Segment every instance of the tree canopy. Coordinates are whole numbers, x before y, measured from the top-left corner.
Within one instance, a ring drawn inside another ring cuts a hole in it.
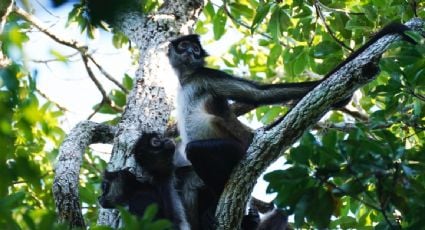
[[[328,113],[286,151],[275,150],[286,159],[279,169],[266,174],[264,178],[269,184],[266,192],[277,193],[273,203],[289,215],[290,224],[297,228],[366,228],[391,229],[406,228],[417,229],[425,225],[422,215],[425,211],[425,81],[425,45],[420,33],[412,31],[407,34],[420,43],[416,45],[396,41],[383,55],[379,62],[381,72],[376,79],[357,91],[348,106]],[[141,73],[121,73],[115,76],[108,73],[111,67],[97,61],[94,50],[78,37],[65,37],[37,19],[37,14],[51,14],[48,8],[68,1],[6,1],[0,3],[0,144],[3,148],[0,154],[0,229],[47,229],[63,227],[58,222],[52,191],[54,176],[54,164],[66,135],[64,121],[69,114],[80,111],[70,111],[57,100],[39,89],[38,69],[52,61],[62,62],[65,70],[75,68],[74,62],[79,63],[81,73],[93,83],[101,97],[87,116],[88,121],[96,114],[107,114],[96,119],[100,123],[113,126],[120,124],[123,113],[130,105],[127,99],[136,85],[143,84],[133,76]],[[297,82],[319,79],[363,44],[379,29],[393,21],[404,23],[416,17],[423,21],[425,17],[425,3],[413,0],[359,0],[341,1],[325,0],[261,1],[254,0],[226,1],[205,1],[200,14],[193,28],[213,55],[208,58],[208,65],[241,77],[266,83]],[[59,26],[77,26],[88,40],[111,33],[111,39],[106,45],[129,50],[135,63],[149,51],[114,25],[113,17],[130,6],[145,16],[160,12],[169,1],[122,1],[119,7],[108,5],[110,1],[82,0],[61,6],[69,11],[67,23]],[[83,216],[87,226],[96,227],[101,176],[108,162],[91,148],[87,148],[83,154],[78,188]],[[292,105],[261,106],[244,115],[249,124],[268,125],[286,113]],[[73,55],[54,51],[42,62],[26,59],[36,45],[35,33],[44,33],[46,41],[68,47],[77,54]],[[129,226],[162,229],[168,227],[166,223],[152,221],[156,211],[151,207],[140,222],[129,215],[124,215],[124,221]],[[37,13],[32,10],[37,3],[46,7]],[[112,143],[110,135],[105,142]],[[159,26],[166,31],[168,25]],[[88,93],[75,89],[79,93]]]

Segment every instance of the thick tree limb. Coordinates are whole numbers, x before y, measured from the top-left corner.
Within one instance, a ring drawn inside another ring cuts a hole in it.
[[[353,93],[356,89],[372,80],[374,76],[365,77],[361,70],[378,60],[384,51],[388,49],[389,45],[400,39],[400,35],[387,35],[375,43],[353,60],[344,66],[324,81],[308,94],[275,126],[269,130],[260,129],[256,131],[253,142],[248,150],[248,155],[235,169],[221,197],[220,202],[217,208],[216,215],[220,229],[235,229],[240,225],[240,221],[244,211],[246,203],[255,184],[256,180],[264,170],[295,142],[304,132],[318,121],[330,108],[332,104],[338,102],[338,99],[345,98]],[[424,35],[423,29],[425,22],[417,18],[409,21],[406,25],[416,31],[420,31]]]
[[[88,121],[78,123],[71,131],[60,147],[59,153],[55,167],[55,175],[52,189],[54,196],[58,215],[60,222],[65,222],[69,223],[70,227],[85,227],[84,220],[81,211],[78,189],[79,179],[79,174],[82,162],[83,156],[88,145],[95,143],[111,143],[116,133],[116,128],[111,126],[96,123]]]

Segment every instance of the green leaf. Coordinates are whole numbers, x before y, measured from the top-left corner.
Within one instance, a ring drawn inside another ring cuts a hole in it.
[[[155,217],[158,212],[158,206],[155,204],[151,204],[153,205],[149,205],[146,209],[144,213],[143,218],[145,220],[147,220],[151,222]]]
[[[251,8],[244,4],[241,4],[237,2],[232,2],[229,4],[230,10],[233,16],[239,18],[242,16],[246,18],[252,18],[253,14],[253,10]]]
[[[213,19],[215,15],[215,11],[213,6],[211,2],[209,0],[208,2],[205,6],[203,12],[206,18],[206,22],[210,22],[212,19],[213,21]]]
[[[291,20],[289,16],[285,10],[281,9],[279,12],[279,20],[280,30],[281,32],[289,30],[287,29],[292,26],[292,24]]]
[[[215,15],[213,19],[213,28],[214,38],[215,40],[219,40],[221,38],[225,31],[225,29],[227,17],[223,8],[220,8]]]
[[[63,55],[57,51],[55,50],[50,50],[50,53],[59,61],[66,63],[68,62],[68,58]]]
[[[280,8],[276,7],[274,7],[270,20],[268,24],[267,30],[271,35],[273,39],[275,42],[279,41],[279,38],[281,34],[280,25]]]
[[[312,53],[313,57],[316,58],[322,59],[326,57],[329,57],[329,55],[333,55],[334,53],[342,51],[341,50],[341,49],[338,45],[333,42],[329,41],[324,41],[322,42],[321,42],[312,49],[313,52]]]
[[[126,96],[122,91],[118,90],[112,90],[109,96],[115,104],[121,107],[124,107],[126,104]]]
[[[268,14],[270,10],[270,8],[272,4],[270,3],[260,3],[257,8],[256,13],[251,25],[251,32],[252,34],[263,21]]]
[[[133,86],[133,78],[128,75],[129,74],[124,74],[124,76],[122,82],[123,85],[127,90],[131,90]]]
[[[112,39],[112,40],[114,47],[118,49],[124,47],[122,46],[129,43],[129,39],[125,36],[125,34],[119,31],[115,31],[114,29],[114,33]]]
[[[25,197],[25,192],[21,191],[20,191],[1,198],[0,199],[0,210],[4,211],[3,212],[8,210],[12,210],[22,204],[22,202]]]
[[[282,46],[279,44],[275,44],[270,50],[270,52],[267,61],[267,65],[272,66],[276,65],[277,62],[279,57],[281,57],[282,51]]]
[[[98,104],[94,106],[93,107],[94,110],[97,110],[98,107],[101,106],[99,110],[98,109],[99,113],[110,114],[117,114],[117,111],[112,108],[109,104],[103,103],[105,104]]]
[[[341,195],[349,194],[351,196],[355,196],[360,193],[364,191],[363,185],[358,182],[358,180],[350,180],[343,184],[344,185],[339,186],[342,191],[335,189],[332,191],[336,194]],[[344,193],[341,193],[342,192]]]

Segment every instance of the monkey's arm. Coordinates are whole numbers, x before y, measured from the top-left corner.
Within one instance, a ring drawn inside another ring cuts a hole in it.
[[[254,82],[239,78],[237,78],[218,70],[204,68],[199,72],[206,76],[207,84],[217,95],[236,101],[255,105],[281,103],[293,100],[299,100],[323,80],[307,82],[260,85]],[[401,23],[391,23],[377,33],[365,44],[353,53],[345,60],[328,73],[324,78],[325,79],[340,69],[359,55],[371,45],[384,36],[388,34],[400,34],[404,40],[414,44],[417,43],[412,39],[403,33],[411,29]],[[343,98],[340,102],[334,105],[334,107],[343,107],[351,98]],[[365,74],[374,75],[380,70],[377,66],[371,71],[364,69]]]
[[[297,83],[292,83],[272,84],[262,85],[255,82],[235,77],[221,71],[213,69],[204,68],[198,72],[202,77],[202,78],[207,89],[217,96],[244,103],[257,105],[266,104],[272,104],[285,102],[293,100],[297,100],[301,98],[314,88],[320,81],[305,82]]]

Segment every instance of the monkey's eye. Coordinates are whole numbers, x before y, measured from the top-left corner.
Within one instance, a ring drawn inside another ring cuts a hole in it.
[[[152,147],[160,147],[161,145],[161,140],[159,138],[155,137],[153,137],[152,139],[151,137],[150,143]]]
[[[179,43],[178,46],[179,49],[183,50],[187,49],[190,45],[190,42],[188,41],[183,41]]]
[[[193,47],[192,47],[195,54],[199,55],[201,50],[200,51],[200,47],[196,44],[193,44]]]

